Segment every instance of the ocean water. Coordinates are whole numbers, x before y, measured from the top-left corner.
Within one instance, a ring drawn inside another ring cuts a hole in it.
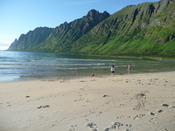
[[[155,72],[166,71],[175,71],[175,61],[155,60],[136,59],[122,58],[107,57],[97,56],[75,55],[69,54],[47,53],[29,52],[7,51],[0,51],[0,82],[19,81],[27,80],[46,79],[59,79],[71,77],[79,77],[90,76],[93,72],[97,76],[106,75],[110,75],[110,69],[111,65],[115,65],[116,71],[116,75],[127,74],[127,64],[131,64],[131,73]]]

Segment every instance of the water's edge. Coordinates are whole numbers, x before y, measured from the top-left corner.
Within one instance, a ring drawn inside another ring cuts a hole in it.
[[[29,52],[7,51],[0,51],[0,82],[20,81],[37,80],[47,80],[62,79],[66,79],[84,77],[89,77],[93,73],[98,77],[110,75],[110,67],[114,64],[116,71],[116,75],[128,74],[127,65],[129,64],[131,65],[130,74],[141,73],[159,72],[174,71],[175,69],[175,61],[172,60],[152,59],[133,57],[116,57],[110,56],[88,55],[80,55],[51,53]]]

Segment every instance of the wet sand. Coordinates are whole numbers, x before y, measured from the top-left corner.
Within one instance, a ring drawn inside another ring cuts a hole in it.
[[[121,131],[175,131],[175,72],[162,72],[160,73],[156,73],[134,74],[109,76],[80,78],[72,79],[54,80],[30,81],[16,82],[0,83],[0,131],[39,131],[43,130],[52,131],[114,131],[118,130]]]

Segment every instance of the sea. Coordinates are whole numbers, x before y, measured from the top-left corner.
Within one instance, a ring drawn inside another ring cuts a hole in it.
[[[128,74],[127,65],[130,64],[131,66],[130,73],[141,73],[156,72],[171,71],[175,71],[175,60],[158,60],[131,58],[114,57],[98,56],[82,55],[68,54],[50,53],[30,52],[8,51],[0,51],[0,82],[24,81],[33,80],[48,80],[63,79],[70,78],[85,77],[89,77],[92,73],[96,76],[100,77],[101,76],[110,75],[110,67],[114,64],[116,72],[115,75],[123,75]]]

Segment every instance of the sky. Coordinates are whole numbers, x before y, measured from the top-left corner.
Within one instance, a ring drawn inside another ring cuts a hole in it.
[[[106,11],[111,14],[112,14],[118,11],[128,5],[135,5],[146,2],[156,2],[160,0],[0,0],[0,50],[4,50],[7,49],[14,40],[19,38],[21,34],[25,34],[31,30],[33,30],[38,27],[49,27],[54,28],[65,22],[70,22],[76,19],[80,18],[84,16],[92,9],[94,9],[100,12],[102,12]]]

